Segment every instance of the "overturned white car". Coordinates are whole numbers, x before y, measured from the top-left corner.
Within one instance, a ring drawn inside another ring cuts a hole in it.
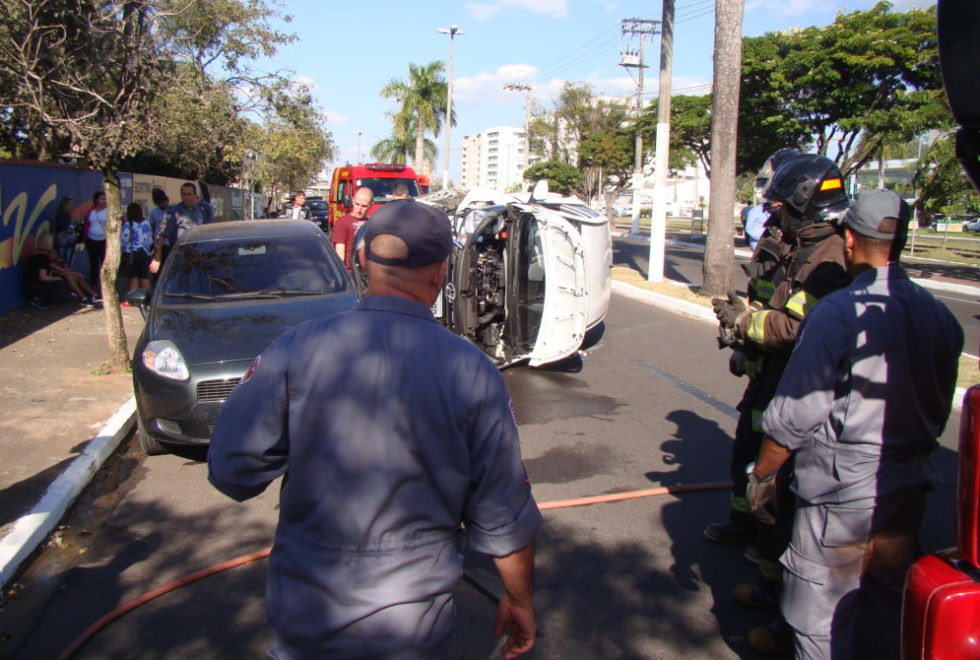
[[[477,190],[467,192],[448,190],[417,198],[421,202],[444,208],[453,221],[456,243],[442,295],[432,310],[447,328],[475,343],[502,368],[527,359],[532,367],[558,361],[600,340],[611,293],[612,244],[608,221],[577,198],[550,194],[543,181],[530,193],[506,194]]]

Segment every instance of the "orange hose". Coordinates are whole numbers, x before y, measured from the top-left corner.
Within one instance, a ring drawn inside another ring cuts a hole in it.
[[[539,509],[544,510],[613,502],[644,497],[706,490],[725,489],[733,487],[731,482],[711,482],[711,483],[671,486],[586,497],[564,500],[553,501],[540,504]]]
[[[67,660],[101,629],[110,623],[136,608],[164,594],[181,587],[214,574],[267,557],[271,551],[271,547],[211,566],[164,585],[142,595],[128,602],[102,617],[90,626],[59,655],[57,660]]]
[[[268,557],[272,547],[216,564],[205,568],[150,591],[128,602],[105,615],[91,625],[58,655],[57,660],[68,660],[90,639],[104,627],[131,611],[152,600],[173,590],[223,571]],[[731,488],[732,482],[713,482],[709,483],[662,487],[587,497],[547,502],[538,505],[540,510],[546,510],[620,501],[631,499],[669,494]]]

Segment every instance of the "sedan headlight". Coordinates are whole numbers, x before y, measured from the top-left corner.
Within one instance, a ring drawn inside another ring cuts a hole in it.
[[[176,345],[168,340],[156,340],[148,343],[142,353],[143,365],[152,372],[164,377],[176,380],[188,380],[189,372],[184,359]]]

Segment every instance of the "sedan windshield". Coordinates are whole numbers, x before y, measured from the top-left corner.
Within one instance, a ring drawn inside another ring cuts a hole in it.
[[[346,276],[329,258],[320,242],[298,237],[245,240],[209,241],[181,244],[169,257],[162,284],[162,291],[166,304],[191,304],[201,301],[260,299],[324,294],[344,291],[347,284]]]

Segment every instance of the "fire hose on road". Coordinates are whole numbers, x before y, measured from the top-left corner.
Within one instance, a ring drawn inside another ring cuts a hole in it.
[[[89,627],[58,655],[58,660],[68,660],[102,629],[131,611],[167,593],[215,574],[268,557],[272,548],[270,547],[259,551],[215,564],[163,585],[129,601],[100,618]],[[541,511],[616,502],[632,499],[691,492],[731,489],[732,482],[710,482],[706,483],[674,486],[667,486],[617,493],[546,502],[538,504]],[[497,603],[499,599],[492,591],[477,581],[470,575],[464,573],[464,580],[489,599]]]

